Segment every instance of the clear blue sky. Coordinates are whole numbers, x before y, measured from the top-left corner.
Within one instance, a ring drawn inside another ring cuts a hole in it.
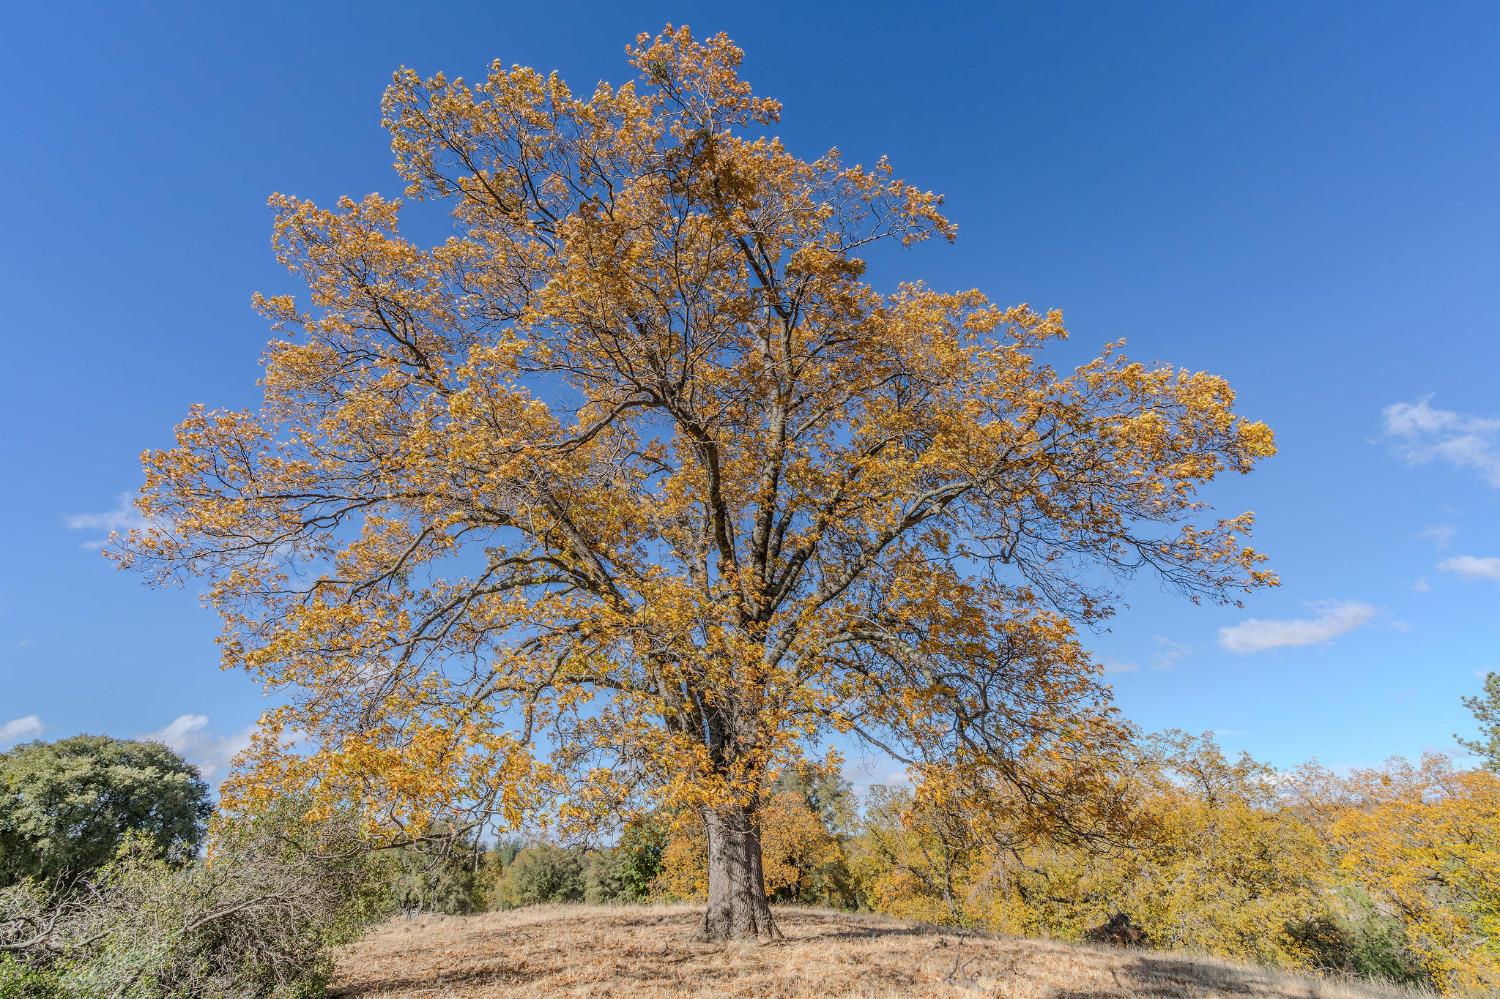
[[[291,289],[270,255],[267,195],[278,190],[329,202],[340,193],[397,192],[377,104],[396,66],[477,76],[492,57],[560,70],[578,88],[628,75],[621,49],[636,33],[671,21],[731,34],[748,52],[745,75],[786,107],[780,135],[805,155],[836,144],[854,161],[889,153],[900,174],[945,194],[961,233],[955,247],[926,246],[901,258],[907,276],[1067,311],[1076,353],[1124,335],[1133,355],[1221,372],[1240,390],[1242,409],[1276,428],[1282,453],[1254,475],[1214,490],[1222,508],[1259,513],[1259,541],[1286,582],[1240,611],[1193,607],[1141,582],[1110,633],[1092,637],[1128,714],[1148,728],[1216,729],[1225,743],[1285,766],[1314,756],[1338,766],[1446,747],[1468,720],[1458,700],[1500,656],[1500,5],[1448,3],[833,4],[796,4],[412,3],[12,5],[0,29],[5,135],[0,151],[0,324],[6,376],[0,399],[0,737],[161,733],[215,767],[264,705],[250,680],[216,670],[215,622],[190,593],[150,591],[93,551],[137,481],[140,449],[161,444],[190,404],[251,405],[265,328],[247,306],[251,291]]]

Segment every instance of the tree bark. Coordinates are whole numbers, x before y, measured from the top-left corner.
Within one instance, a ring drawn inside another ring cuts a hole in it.
[[[774,941],[782,938],[772,918],[764,885],[760,831],[757,816],[749,808],[705,810],[704,815],[708,845],[708,903],[700,930],[695,939],[703,941],[747,940]]]

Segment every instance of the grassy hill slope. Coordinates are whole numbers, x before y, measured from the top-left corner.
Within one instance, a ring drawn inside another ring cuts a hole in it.
[[[1283,974],[1195,956],[968,934],[880,918],[816,910],[777,910],[785,943],[719,946],[689,942],[699,911],[688,906],[636,907],[547,906],[469,917],[434,917],[389,923],[340,953],[333,994],[341,999],[506,999],[513,997],[782,997],[1000,997],[1004,999],[1121,999],[1125,997],[1269,999],[1343,999],[1412,996],[1408,992]]]

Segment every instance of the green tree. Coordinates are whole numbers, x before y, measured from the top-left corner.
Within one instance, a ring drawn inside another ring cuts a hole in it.
[[[404,847],[372,852],[369,862],[373,877],[382,885],[387,905],[391,910],[404,909],[451,914],[467,914],[484,907],[485,884],[484,861],[486,853],[483,846],[468,836],[456,835],[431,837]]]
[[[28,877],[50,880],[90,872],[110,860],[127,833],[141,838],[159,858],[176,859],[191,856],[202,841],[210,806],[207,788],[196,768],[166,746],[152,742],[125,741],[102,736],[82,735],[52,743],[30,742],[0,754],[0,887]]]
[[[1456,737],[1461,746],[1484,759],[1484,767],[1500,773],[1500,673],[1490,671],[1486,676],[1483,694],[1464,698],[1463,703],[1473,713],[1480,726],[1480,738],[1472,740]]]
[[[659,816],[647,815],[627,824],[622,833],[617,850],[623,858],[621,877],[625,894],[629,901],[644,901],[650,897],[654,884],[662,866],[663,855],[669,838],[667,825]]]
[[[506,869],[499,889],[500,907],[508,908],[553,902],[581,902],[585,896],[584,863],[578,852],[548,844],[540,844],[522,849]]]
[[[592,904],[609,904],[636,901],[630,891],[628,866],[631,858],[620,847],[591,852],[584,863],[584,900]]]

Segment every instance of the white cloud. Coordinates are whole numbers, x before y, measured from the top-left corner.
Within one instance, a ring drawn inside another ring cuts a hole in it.
[[[34,715],[23,716],[0,724],[0,745],[7,745],[11,743],[37,738],[41,733],[43,726],[38,716]]]
[[[1412,588],[1415,592],[1424,593],[1431,591],[1431,585],[1425,576],[1419,578],[1412,584]]]
[[[1111,659],[1100,660],[1103,672],[1107,674],[1121,674],[1135,671],[1139,668],[1137,663],[1131,662],[1123,662]]]
[[[234,756],[249,745],[253,729],[248,728],[234,735],[222,736],[207,731],[209,717],[199,714],[186,714],[178,717],[161,730],[142,737],[144,739],[163,743],[199,768],[204,780],[210,780],[226,771]]]
[[[91,550],[103,547],[107,542],[109,533],[116,532],[123,534],[133,529],[143,529],[150,524],[135,507],[132,494],[120,492],[114,509],[97,513],[70,514],[64,518],[66,526],[71,530],[104,531],[106,536],[87,540],[80,547]]]
[[[1173,640],[1167,637],[1158,635],[1154,637],[1159,649],[1151,661],[1151,669],[1159,671],[1169,671],[1175,668],[1177,663],[1192,653],[1193,649],[1188,645]]]
[[[1450,544],[1457,534],[1457,530],[1452,525],[1440,524],[1427,527],[1416,535],[1418,539],[1432,542],[1439,549],[1444,549]]]
[[[1490,485],[1500,489],[1500,420],[1466,415],[1452,411],[1435,409],[1429,405],[1429,396],[1412,403],[1396,403],[1383,410],[1385,434],[1395,445],[1397,453],[1415,465],[1437,460],[1474,470]]]
[[[1249,619],[1235,626],[1220,628],[1219,645],[1227,651],[1238,654],[1249,654],[1281,647],[1294,647],[1326,643],[1339,636],[1369,624],[1376,616],[1376,607],[1357,601],[1318,601],[1306,605],[1317,613],[1315,617],[1291,619]]]
[[[1500,581],[1500,557],[1479,557],[1468,555],[1463,555],[1446,559],[1438,563],[1437,567],[1440,571],[1452,573],[1467,579],[1476,580],[1482,579]]]

